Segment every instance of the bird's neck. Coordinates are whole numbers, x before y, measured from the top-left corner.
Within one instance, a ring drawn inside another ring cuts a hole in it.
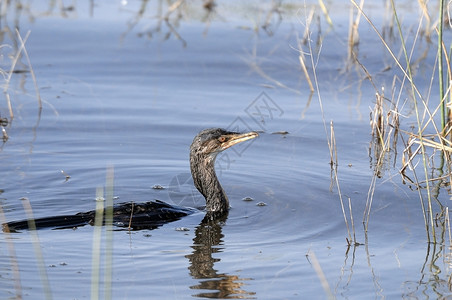
[[[223,213],[228,211],[229,207],[229,202],[227,197],[216,175],[214,166],[215,162],[215,156],[210,157],[198,159],[191,162],[191,170],[195,186],[199,191],[206,199],[206,209],[208,212]]]

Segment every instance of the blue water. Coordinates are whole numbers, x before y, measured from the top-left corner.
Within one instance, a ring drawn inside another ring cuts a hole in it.
[[[1,148],[1,205],[7,221],[27,218],[22,203],[29,201],[35,217],[69,214],[95,209],[96,187],[105,186],[107,169],[113,167],[115,202],[156,200],[199,208],[205,201],[193,186],[189,176],[188,150],[194,136],[204,128],[219,127],[261,131],[260,138],[227,150],[217,159],[217,172],[231,202],[231,209],[226,223],[210,228],[200,226],[204,213],[195,214],[151,231],[114,231],[111,248],[104,228],[102,234],[99,285],[92,279],[95,232],[91,226],[70,230],[39,230],[37,239],[32,232],[0,235],[0,297],[33,299],[49,297],[64,299],[90,298],[93,286],[99,287],[101,298],[111,293],[113,299],[187,299],[195,297],[278,299],[325,299],[329,293],[344,299],[433,297],[449,295],[448,247],[428,245],[418,193],[402,183],[397,167],[386,166],[383,178],[377,180],[367,237],[363,231],[362,220],[373,173],[368,151],[370,140],[369,112],[375,101],[375,91],[356,66],[345,72],[348,10],[337,4],[332,5],[332,16],[337,25],[332,29],[322,22],[322,46],[317,67],[322,113],[317,93],[310,98],[309,89],[299,65],[296,35],[302,36],[304,28],[294,13],[301,6],[292,9],[270,37],[261,29],[253,30],[255,23],[263,20],[271,4],[253,11],[248,7],[222,4],[216,9],[220,17],[208,25],[200,20],[198,14],[184,18],[176,29],[183,41],[173,34],[165,40],[169,28],[165,24],[148,39],[145,33],[157,27],[154,10],[149,10],[129,32],[128,26],[134,20],[140,2],[128,4],[97,2],[91,17],[88,6],[78,5],[63,18],[56,8],[51,15],[43,15],[41,7],[32,7],[33,23],[23,16],[19,19],[21,36],[31,31],[26,46],[44,105],[40,115],[31,73],[14,74],[9,88],[15,117],[6,129],[10,138]],[[384,62],[391,60],[371,30],[361,33],[360,56],[379,87],[384,85],[388,96],[396,69],[384,72]],[[347,215],[350,197],[359,246],[347,248],[347,235],[336,185],[332,183],[328,142],[331,119],[334,123],[339,163],[338,177]],[[431,75],[428,71],[434,63],[434,46],[420,65],[420,82]],[[382,6],[378,3],[369,6],[379,25]],[[408,128],[416,120],[407,113],[401,127]],[[449,197],[444,189],[438,198],[446,205]],[[9,116],[3,101],[0,107],[1,117]],[[221,22],[222,8],[232,16]],[[156,184],[164,186],[163,190],[151,189]],[[4,58],[1,68],[7,68],[8,60]],[[20,272],[12,272],[16,261]],[[318,33],[315,28],[312,38],[314,43]],[[286,130],[289,134],[271,134]],[[241,201],[250,196],[254,201]],[[34,246],[42,252],[41,259]],[[322,272],[315,269],[316,261]]]

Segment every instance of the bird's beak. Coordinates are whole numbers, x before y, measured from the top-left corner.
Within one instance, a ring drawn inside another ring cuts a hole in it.
[[[230,134],[228,139],[224,142],[221,144],[222,150],[224,150],[232,146],[245,141],[258,137],[260,135],[256,132],[248,132],[246,133],[240,133]]]

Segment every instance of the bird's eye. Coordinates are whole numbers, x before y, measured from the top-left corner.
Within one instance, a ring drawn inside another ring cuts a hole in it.
[[[226,141],[226,137],[222,136],[218,138],[218,141],[222,143]]]

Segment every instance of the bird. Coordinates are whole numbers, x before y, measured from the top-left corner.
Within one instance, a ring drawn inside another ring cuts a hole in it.
[[[197,189],[204,197],[206,201],[204,220],[213,220],[223,218],[228,215],[229,205],[229,200],[217,177],[215,170],[215,163],[217,155],[223,151],[239,143],[258,137],[258,132],[253,131],[241,133],[218,128],[210,128],[201,131],[195,136],[190,147],[190,169],[194,184]],[[199,211],[193,208],[176,206],[159,200],[141,203],[127,202],[113,206],[113,225],[131,230],[154,229],[163,225]],[[96,210],[69,215],[54,216],[28,220],[14,221],[3,224],[3,231],[14,232],[21,230],[33,228],[39,229],[44,228],[62,229],[78,227],[88,225],[94,225]]]

